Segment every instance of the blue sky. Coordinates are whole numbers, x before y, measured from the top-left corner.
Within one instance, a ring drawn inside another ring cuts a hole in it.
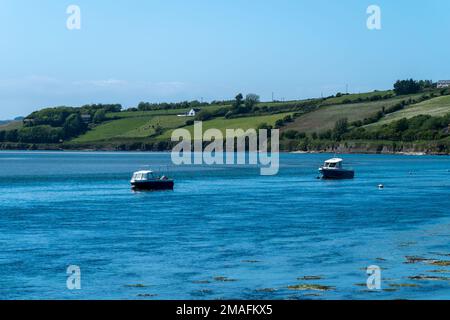
[[[263,100],[270,100],[273,91],[276,98],[293,99],[313,97],[344,91],[347,83],[351,92],[390,88],[396,79],[411,77],[437,80],[450,78],[450,41],[450,2],[445,0],[414,1],[398,0],[351,0],[341,1],[265,0],[130,0],[126,1],[86,0],[63,1],[59,0],[0,0],[0,119],[23,115],[46,106],[69,105],[75,106],[90,103],[121,103],[126,107],[134,106],[140,101],[165,101],[230,99],[238,92],[259,94]],[[368,30],[366,8],[373,4],[381,6],[382,30]],[[68,30],[66,8],[73,3],[81,8],[81,30]]]

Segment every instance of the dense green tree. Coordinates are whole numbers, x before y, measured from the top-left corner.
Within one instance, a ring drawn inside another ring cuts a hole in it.
[[[104,109],[100,109],[96,111],[93,118],[93,122],[97,124],[98,124],[106,120],[106,110]]]
[[[346,118],[341,118],[343,119],[339,119],[335,124],[334,130],[334,134],[337,139],[340,139],[342,135],[348,132],[348,119]]]
[[[210,105],[209,103],[205,102],[200,102],[196,100],[192,101],[187,101],[172,103],[158,103],[140,102],[137,107],[137,110],[142,111],[164,110],[175,109],[184,109],[197,108],[202,106],[206,106]],[[221,102],[216,101],[212,103],[210,104],[221,104]]]
[[[275,128],[278,128],[276,129],[283,127],[284,125],[284,121],[282,119],[278,119],[275,123]]]
[[[42,125],[49,125],[55,127],[61,127],[70,115],[77,111],[75,108],[69,107],[57,107],[53,108],[46,108],[32,113],[25,119],[31,121],[25,121],[25,126]]]
[[[83,133],[86,129],[86,125],[83,121],[80,115],[81,114],[76,113],[69,116],[66,120],[63,127],[64,137],[69,138],[77,136]]]
[[[63,132],[62,128],[58,127],[54,127],[47,125],[37,125],[39,126],[25,127],[21,128],[18,132],[18,141],[26,143],[58,143],[63,137]]]
[[[212,113],[206,110],[203,110],[196,115],[195,120],[200,121],[206,121],[212,119],[213,117]]]
[[[404,118],[399,120],[394,123],[394,128],[395,132],[402,132],[408,129],[409,128],[409,124],[408,119]]]
[[[270,130],[274,128],[272,126],[267,124],[268,123],[262,123],[257,126],[257,130],[265,129],[266,130]]]
[[[289,139],[295,139],[299,136],[298,135],[299,132],[295,130],[285,130],[287,131],[283,132],[282,137]]]
[[[232,106],[233,106],[234,109],[238,109],[242,106],[243,102],[243,96],[240,92],[239,94],[237,94],[234,101]]]
[[[306,138],[306,134],[304,132],[300,132],[296,130],[285,130],[287,131],[283,132],[282,137],[288,139],[304,139]]]
[[[422,89],[421,83],[412,79],[408,79],[410,80],[398,80],[394,85],[394,90],[397,95],[401,95],[412,94],[420,92]]]
[[[248,110],[252,110],[260,101],[260,97],[258,95],[254,94],[247,94],[245,100],[245,106]]]
[[[18,140],[18,130],[16,129],[12,129],[14,130],[10,130],[6,131],[5,136],[5,141],[12,142],[17,142]]]
[[[87,113],[93,115],[99,110],[103,109],[106,112],[113,112],[111,113],[119,112],[123,109],[121,104],[92,104],[90,105],[86,105],[82,106],[79,110],[81,114]]]

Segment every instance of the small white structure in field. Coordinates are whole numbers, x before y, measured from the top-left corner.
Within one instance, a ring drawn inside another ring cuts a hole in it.
[[[191,110],[184,114],[180,114],[177,116],[182,117],[195,117],[196,115],[200,110],[201,109],[192,108]]]

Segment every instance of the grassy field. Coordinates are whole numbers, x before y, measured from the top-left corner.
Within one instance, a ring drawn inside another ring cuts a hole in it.
[[[96,127],[89,131],[85,134],[73,140],[72,142],[81,143],[96,141],[107,140],[127,133],[139,127],[143,126],[153,118],[149,116],[144,117],[128,118],[117,120],[113,120],[102,124]]]
[[[175,128],[184,124],[186,120],[186,117],[168,116],[150,116],[135,117],[131,118],[127,117],[122,119],[109,121],[94,128],[83,135],[73,140],[74,143],[83,143],[108,140],[119,138],[138,138],[147,137],[155,133],[155,129],[159,126],[164,130],[165,129]]]
[[[418,95],[404,96],[397,97],[390,99],[373,102],[366,102],[350,104],[332,105],[322,107],[316,110],[298,117],[295,121],[284,128],[284,130],[291,129],[306,133],[321,132],[334,128],[336,121],[343,118],[347,118],[349,122],[361,120],[372,116],[384,108],[388,108],[398,103],[403,100],[410,98],[417,98],[421,95],[419,93]]]
[[[256,128],[260,125],[265,123],[273,126],[277,120],[281,119],[288,115],[292,115],[292,113],[282,113],[278,114],[262,116],[248,117],[229,119],[221,118],[217,118],[209,121],[203,122],[203,131],[205,131],[212,128],[221,130],[225,136],[226,129],[241,129],[245,130],[253,128],[257,129]],[[169,130],[161,136],[161,139],[170,139],[172,131],[173,130]],[[193,126],[184,127],[193,134]]]
[[[389,94],[394,94],[394,90],[387,90],[385,91],[375,91],[367,93],[356,93],[354,94],[344,95],[340,97],[335,97],[327,99],[321,104],[324,105],[329,105],[342,104],[345,100],[349,99],[350,100],[355,100],[359,98],[364,99],[370,98],[378,95],[383,96]]]
[[[404,109],[391,114],[386,115],[383,119],[373,124],[366,126],[369,127],[377,126],[387,124],[393,121],[399,120],[403,118],[410,118],[414,117],[418,115],[425,114],[433,116],[443,116],[450,112],[450,96],[443,96],[435,98],[419,103],[408,106]]]
[[[137,117],[125,117],[121,119],[109,121],[98,126],[89,131],[85,134],[71,141],[71,143],[80,144],[103,141],[136,138],[146,138],[155,134],[155,128],[160,127],[163,129],[163,134],[154,137],[157,141],[166,140],[170,140],[173,129],[183,126],[187,120],[193,118],[179,117],[175,115],[151,116],[147,115]],[[226,129],[241,129],[246,130],[251,128],[255,128],[264,123],[273,126],[278,119],[282,119],[287,115],[292,115],[292,113],[281,113],[272,115],[250,117],[236,118],[232,119],[218,118],[208,121],[203,121],[203,131],[207,130],[211,128],[215,128],[221,130],[224,134]],[[193,134],[193,125],[185,127]]]
[[[172,116],[154,116],[147,122],[144,125],[127,132],[119,137],[131,138],[140,137],[147,137],[151,135],[155,134],[155,128],[160,127],[164,130],[176,128],[184,125],[189,118],[184,117]]]

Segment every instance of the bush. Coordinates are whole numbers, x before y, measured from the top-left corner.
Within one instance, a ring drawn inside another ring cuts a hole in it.
[[[93,118],[93,122],[97,124],[98,124],[106,120],[106,113],[105,109],[100,109],[96,111]]]
[[[279,128],[283,127],[284,123],[285,122],[281,119],[278,119],[275,123],[275,128]]]
[[[319,133],[319,139],[324,140],[328,140],[332,138],[332,130],[327,130],[327,131]]]
[[[87,128],[86,124],[82,121],[81,116],[78,114],[71,114],[66,120],[63,127],[64,133],[65,138],[69,138],[77,136],[85,132]]]
[[[303,132],[299,132],[295,130],[288,130],[284,132],[283,132],[282,136],[287,139],[292,139],[290,140],[298,139],[302,139],[306,138],[306,134]]]
[[[229,111],[229,109],[227,108],[220,108],[212,112],[213,117],[221,117],[226,116],[226,115]]]
[[[206,110],[202,111],[196,115],[195,120],[200,121],[206,121],[212,119],[213,117],[212,113]]]
[[[422,90],[422,86],[419,82],[412,79],[408,79],[410,80],[398,80],[394,85],[394,90],[397,95],[401,95],[412,94],[420,92]]]
[[[18,142],[31,143],[57,143],[64,138],[63,128],[55,128],[48,125],[39,125],[41,126],[25,127],[21,128],[18,132]]]
[[[291,115],[288,115],[284,117],[283,120],[285,123],[288,122],[293,122],[293,119]]]
[[[232,111],[228,111],[225,115],[225,118],[228,119],[232,117],[234,113]]]
[[[25,126],[42,125],[49,125],[55,127],[61,127],[69,116],[78,111],[74,108],[70,107],[58,107],[54,108],[46,108],[32,113],[25,118],[33,121],[31,122],[25,122]]]
[[[265,129],[266,130],[270,130],[274,128],[266,123],[261,123],[263,124],[258,125],[257,130]]]
[[[347,118],[342,118],[344,119],[339,119],[335,124],[334,130],[334,134],[336,138],[340,138],[344,133],[348,132],[348,122]]]
[[[396,141],[406,141],[410,142],[418,140],[432,140],[441,139],[449,136],[450,134],[448,129],[450,120],[450,114],[443,117],[433,117],[429,115],[419,115],[409,119],[404,118],[393,122],[389,124],[382,125],[374,130],[367,131],[363,128],[356,128],[348,133],[343,135],[343,138],[348,139],[369,139],[376,140],[378,139]]]

